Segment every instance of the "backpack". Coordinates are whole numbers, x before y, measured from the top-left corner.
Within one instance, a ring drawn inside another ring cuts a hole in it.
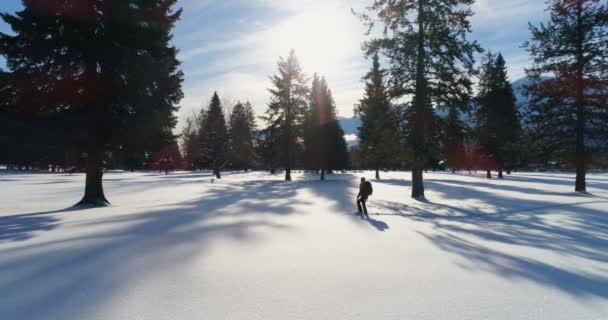
[[[365,190],[368,196],[371,196],[373,194],[373,190],[371,182],[367,181],[366,181],[364,185],[365,186]]]

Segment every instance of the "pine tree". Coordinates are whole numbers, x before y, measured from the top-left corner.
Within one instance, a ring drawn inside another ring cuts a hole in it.
[[[525,44],[533,60],[533,66],[526,72],[534,80],[527,90],[531,97],[532,107],[536,113],[534,120],[545,138],[552,134],[554,139],[545,139],[550,147],[568,153],[572,151],[576,170],[575,191],[586,192],[586,162],[589,148],[605,147],[606,128],[608,128],[608,115],[605,109],[608,93],[608,61],[605,56],[608,51],[608,5],[599,0],[550,0],[547,5],[552,17],[548,23],[537,26],[530,25],[533,39]],[[568,146],[565,151],[562,146]]]
[[[172,29],[182,11],[172,12],[176,0],[95,0],[91,1],[69,0],[51,0],[47,1],[23,1],[24,9],[16,14],[1,14],[2,19],[11,26],[14,34],[0,34],[0,53],[6,57],[8,67],[18,80],[16,107],[25,114],[47,114],[53,121],[53,129],[66,132],[62,135],[74,139],[70,143],[86,154],[86,175],[85,194],[80,204],[104,205],[108,203],[102,185],[104,152],[119,147],[130,130],[145,122],[150,135],[164,135],[168,141],[172,138],[171,130],[176,124],[174,113],[182,96],[181,86],[183,75],[178,69],[177,50],[170,45]]]
[[[198,120],[194,115],[187,118],[184,126],[181,131],[180,140],[181,151],[185,169],[189,170],[193,170],[196,166],[197,160],[200,156],[199,141],[199,132],[196,121]]]
[[[515,146],[517,146],[521,131],[520,122],[514,94],[507,75],[506,63],[501,54],[495,55],[489,52],[483,66],[479,86],[479,93],[477,98],[478,106],[476,111],[477,131],[477,137],[481,147],[488,156],[489,165],[486,169],[488,178],[492,178],[490,170],[494,167],[498,170],[498,177],[503,179],[503,169],[512,167],[516,159],[516,154]]]
[[[255,142],[256,126],[255,117],[252,105],[248,102],[244,103],[238,102],[234,107],[231,114],[229,124],[229,135],[228,144],[229,148],[228,155],[231,168],[239,170],[246,170],[250,169],[254,166],[256,161]]]
[[[203,160],[212,170],[217,179],[221,179],[221,170],[226,164],[226,156],[228,139],[228,135],[225,118],[220,99],[216,91],[212,98],[204,118],[200,134],[201,148],[201,153]]]
[[[469,19],[473,14],[469,7],[475,0],[374,0],[367,13],[360,16],[372,30],[375,24],[380,23],[384,26],[382,35],[367,42],[365,48],[368,55],[382,52],[387,58],[390,68],[390,79],[393,97],[412,97],[412,107],[407,124],[411,127],[410,143],[414,153],[414,160],[412,174],[412,198],[424,198],[423,169],[427,159],[429,146],[438,144],[427,136],[433,128],[434,116],[433,105],[445,105],[461,94],[470,94],[471,90],[470,76],[474,70],[474,61],[473,54],[482,50],[476,43],[468,41],[465,36],[471,31]]]
[[[325,173],[334,170],[347,168],[348,162],[348,154],[346,142],[344,136],[344,132],[337,119],[336,109],[334,99],[325,79],[315,74],[312,82],[309,108],[304,125],[304,152],[308,169],[320,170],[320,179],[325,181]]]
[[[444,158],[448,167],[451,168],[453,173],[460,168],[466,168],[470,166],[467,160],[467,156],[466,152],[467,148],[467,138],[469,129],[465,123],[461,120],[461,113],[467,108],[455,103],[453,103],[446,107],[448,112],[446,118],[442,122],[442,145]],[[463,105],[468,105],[468,102],[465,101]]]
[[[302,125],[305,117],[309,91],[306,78],[302,71],[300,64],[293,49],[287,59],[280,58],[278,62],[278,74],[271,77],[274,88],[270,89],[271,97],[271,101],[268,107],[266,114],[262,119],[266,121],[268,126],[266,132],[272,135],[267,140],[280,145],[272,147],[277,152],[285,169],[285,181],[291,181],[291,170],[294,165],[302,134]]]
[[[362,126],[358,128],[358,134],[360,142],[360,151],[362,159],[367,165],[365,166],[375,170],[376,175],[376,179],[380,179],[379,170],[395,162],[396,158],[400,151],[401,140],[399,130],[399,117],[396,111],[392,109],[390,99],[384,78],[384,73],[380,68],[379,56],[376,53],[373,57],[373,62],[371,71],[364,77],[365,81],[365,93],[359,104],[355,108],[355,114],[360,116]]]

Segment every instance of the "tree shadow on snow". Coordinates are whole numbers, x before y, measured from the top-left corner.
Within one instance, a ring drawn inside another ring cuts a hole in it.
[[[524,279],[546,286],[556,288],[577,297],[590,296],[608,298],[608,277],[597,273],[577,272],[575,268],[558,267],[542,261],[494,250],[479,244],[490,242],[522,247],[546,250],[558,255],[578,257],[602,264],[608,262],[608,217],[605,210],[595,209],[584,205],[595,204],[603,204],[608,202],[597,198],[588,198],[580,195],[577,202],[563,204],[527,199],[523,197],[510,197],[497,192],[500,186],[493,187],[482,184],[481,189],[472,187],[469,183],[447,182],[430,180],[427,186],[435,192],[441,194],[440,199],[462,200],[481,199],[488,207],[477,208],[464,202],[462,206],[447,205],[430,201],[416,201],[410,205],[391,201],[373,201],[373,206],[379,208],[383,215],[399,216],[419,223],[432,224],[433,233],[419,233],[440,249],[465,258],[469,263],[459,265],[469,270],[490,272],[510,279]],[[544,191],[537,191],[524,187],[505,186],[510,190],[525,193],[536,192],[541,195],[545,195]]]
[[[12,292],[0,300],[0,309],[6,319],[39,319],[46,318],[69,319],[85,319],[93,307],[101,305],[116,293],[126,289],[133,279],[144,279],[148,277],[160,277],[180,266],[186,261],[204,254],[206,247],[216,239],[227,239],[249,243],[263,240],[264,230],[290,230],[290,226],[280,223],[275,217],[295,213],[294,206],[303,204],[294,198],[297,191],[296,186],[280,181],[253,181],[230,185],[217,185],[201,192],[200,198],[189,202],[160,207],[151,207],[140,213],[114,215],[88,222],[91,232],[69,235],[41,243],[34,243],[0,249],[0,292]],[[22,227],[22,235],[32,229],[43,229],[58,223],[57,211],[8,217],[4,225],[11,226],[11,221],[33,217],[48,217],[48,219],[30,223],[30,228]],[[250,218],[240,218],[252,214],[257,216]],[[262,213],[252,213],[253,209]]]
[[[357,211],[356,196],[358,192],[359,188],[360,175],[350,173],[348,174],[331,174],[327,176],[325,181],[314,180],[308,181],[305,184],[301,183],[301,187],[307,188],[317,196],[318,201],[327,201],[333,212],[346,215],[353,221],[359,223],[362,221],[367,222],[370,226],[379,231],[383,232],[389,229],[388,223],[372,218],[362,219]],[[368,209],[370,216],[374,215],[368,203]],[[374,183],[378,180],[370,180]]]
[[[54,229],[59,225],[61,220],[56,216],[60,214],[71,211],[76,211],[85,209],[86,208],[73,207],[59,210],[35,213],[13,215],[9,216],[0,216],[0,244],[4,241],[24,241],[33,238],[36,233],[44,231],[49,231]]]

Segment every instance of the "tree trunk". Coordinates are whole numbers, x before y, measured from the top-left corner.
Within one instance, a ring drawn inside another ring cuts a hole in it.
[[[216,167],[216,169],[215,167],[213,173],[216,177],[216,179],[221,179],[221,173],[220,169]]]
[[[85,164],[86,174],[85,193],[83,199],[76,205],[108,206],[109,203],[104,194],[102,182],[103,172],[103,152],[100,150],[89,151],[86,160],[86,166]]]
[[[418,0],[418,22],[417,57],[416,66],[417,70],[414,106],[414,123],[412,124],[414,128],[414,161],[412,173],[412,189],[411,198],[424,198],[423,170],[424,164],[424,158],[423,154],[424,148],[424,121],[426,121],[424,114],[426,105],[426,87],[424,71],[425,67],[424,36],[424,0]]]
[[[291,174],[291,169],[289,165],[288,165],[285,170],[285,181],[292,181]]]
[[[412,192],[411,197],[416,199],[420,198],[424,198],[423,172],[422,167],[418,166],[417,167],[415,163],[412,172]]]
[[[375,170],[375,176],[376,180],[380,180],[380,177],[379,170],[377,167]]]
[[[508,174],[506,175],[511,175],[512,173],[511,169],[507,169],[506,173]]]
[[[322,169],[321,170],[320,180],[323,181],[325,180],[325,171],[326,170]]]
[[[498,178],[500,179],[504,179],[503,173],[503,169],[501,167],[498,171]]]
[[[492,170],[487,170],[486,172],[486,176],[489,180],[490,179],[492,178],[491,171]]]
[[[577,92],[576,97],[576,114],[577,118],[576,123],[576,148],[575,152],[576,174],[575,191],[580,192],[586,192],[586,167],[585,160],[586,156],[584,130],[585,132],[584,99],[584,78],[583,73],[584,61],[583,46],[582,15],[582,1],[577,1],[577,31],[578,35],[577,40],[577,71],[576,88]]]

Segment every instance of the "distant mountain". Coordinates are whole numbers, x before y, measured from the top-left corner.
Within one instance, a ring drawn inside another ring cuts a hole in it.
[[[338,120],[341,126],[345,133],[345,139],[349,147],[354,146],[358,144],[358,139],[357,135],[358,133],[358,129],[361,125],[361,121],[357,116],[352,118],[339,118]]]
[[[359,129],[357,128],[361,126],[361,120],[357,117],[354,117],[350,118],[339,118],[338,120],[341,126],[345,133],[345,135],[357,134]]]
[[[525,86],[531,83],[531,79],[528,77],[524,77],[512,82],[513,91],[517,101],[517,105],[523,121],[525,116],[529,113],[529,100],[525,94],[524,90]],[[345,133],[346,139],[350,146],[355,145],[358,143],[357,137],[358,129],[361,125],[361,120],[357,117],[353,117],[351,118],[340,118],[338,119]],[[466,124],[472,127],[475,125],[474,114],[461,114],[461,120]],[[434,109],[438,116],[445,119],[447,116],[447,110],[438,108]]]

